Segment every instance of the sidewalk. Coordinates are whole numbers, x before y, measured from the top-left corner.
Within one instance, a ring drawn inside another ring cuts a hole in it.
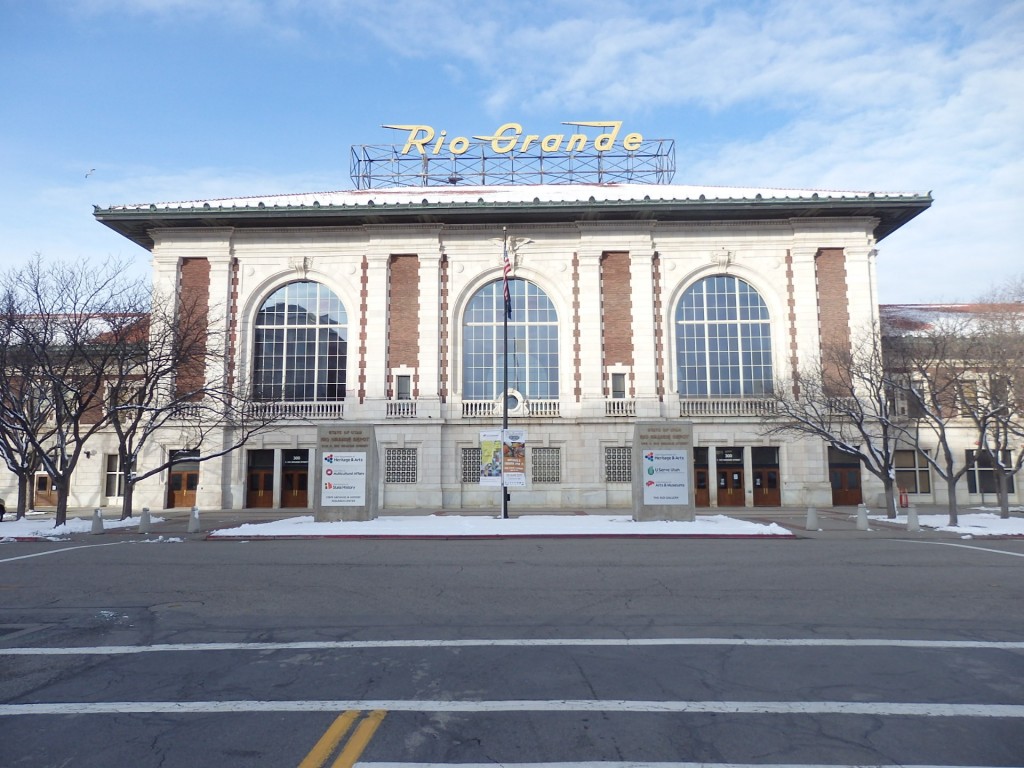
[[[638,523],[631,520],[629,510],[510,510],[510,520],[498,520],[498,510],[439,511],[432,509],[385,510],[376,521],[312,524],[312,511],[287,509],[199,510],[199,532],[188,533],[191,511],[184,509],[153,511],[150,533],[139,534],[139,516],[119,523],[119,510],[102,509],[103,535],[149,539],[216,540],[311,538],[516,538],[530,536],[548,537],[747,538],[938,538],[1009,537],[1024,536],[1024,515],[1013,511],[1010,522],[998,520],[998,515],[969,508],[960,510],[960,526],[954,530],[937,530],[947,522],[948,514],[944,507],[926,506],[917,508],[921,531],[909,531],[904,510],[896,521],[884,519],[884,511],[871,510],[867,530],[859,529],[856,508],[817,509],[817,529],[807,530],[808,512],[806,508],[744,508],[700,509],[695,523]],[[0,525],[0,540],[78,539],[91,536],[93,510],[69,510],[67,531],[53,530],[54,511],[49,510],[14,524],[11,512]]]

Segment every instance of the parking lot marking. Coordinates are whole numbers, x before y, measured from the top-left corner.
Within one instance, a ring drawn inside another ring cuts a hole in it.
[[[362,700],[330,701],[305,700],[283,701],[234,700],[230,701],[169,701],[75,702],[12,704],[0,704],[0,716],[128,714],[198,714],[276,712],[315,712],[364,709],[420,713],[535,712],[599,712],[830,715],[995,718],[1024,719],[1024,705],[898,702],[788,701],[571,700]]]
[[[597,638],[521,639],[398,640],[334,641],[177,643],[128,646],[33,647],[0,648],[0,656],[121,655],[166,652],[256,651],[293,650],[347,650],[498,647],[614,647],[734,646],[757,647],[873,647],[890,648],[990,650],[1024,651],[1024,641],[876,639],[768,638],[667,638],[609,639]]]
[[[321,768],[331,756],[360,713],[356,710],[349,710],[344,712],[336,718],[302,761],[298,768]]]

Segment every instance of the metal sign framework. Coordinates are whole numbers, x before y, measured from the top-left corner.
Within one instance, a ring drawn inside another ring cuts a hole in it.
[[[637,150],[627,150],[617,147],[608,151],[570,152],[547,152],[539,150],[495,152],[489,142],[471,142],[464,154],[402,154],[402,144],[370,145],[353,145],[351,149],[350,176],[356,188],[486,186],[529,184],[614,183],[671,184],[675,173],[675,142],[671,139],[644,139]]]

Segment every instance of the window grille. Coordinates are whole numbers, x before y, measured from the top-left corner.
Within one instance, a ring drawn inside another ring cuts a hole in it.
[[[532,448],[532,483],[560,483],[560,448],[547,448]]]
[[[385,448],[385,483],[392,484],[405,483],[417,483],[417,448]]]
[[[605,481],[609,483],[632,483],[632,455],[631,448],[627,446],[605,447]]]
[[[480,476],[481,449],[477,447],[462,449],[461,478],[462,483],[479,484]]]

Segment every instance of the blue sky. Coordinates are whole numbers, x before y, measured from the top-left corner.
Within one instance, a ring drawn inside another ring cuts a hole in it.
[[[1024,2],[973,0],[735,2],[590,0],[385,2],[365,0],[0,0],[0,264],[18,264],[40,251],[47,259],[125,259],[144,275],[149,254],[92,220],[92,206],[348,189],[350,145],[400,142],[386,123],[425,123],[455,135],[485,134],[509,120],[541,135],[558,131],[563,121],[616,119],[648,138],[676,139],[676,184],[933,192],[934,207],[879,245],[879,289],[883,303],[972,300],[1024,267]]]

